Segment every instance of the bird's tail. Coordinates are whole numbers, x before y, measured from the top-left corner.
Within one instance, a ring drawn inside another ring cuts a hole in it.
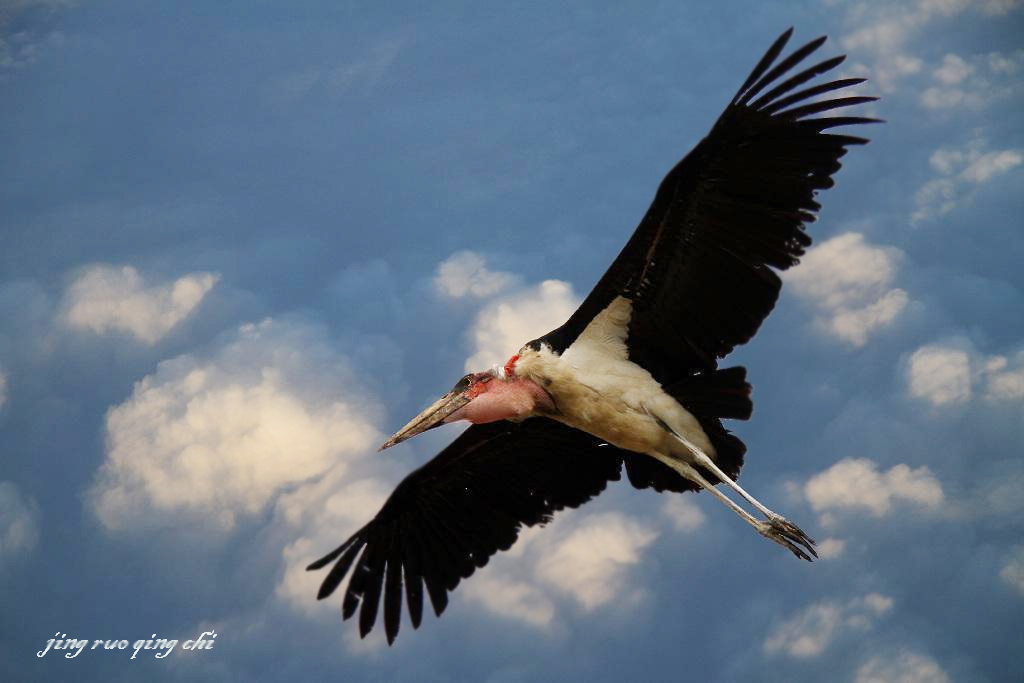
[[[741,366],[719,369],[710,373],[691,376],[664,387],[665,391],[696,416],[701,417],[748,420],[752,414],[751,386],[746,380],[746,369]]]
[[[746,381],[746,370],[742,367],[733,367],[690,377],[662,387],[696,418],[715,449],[715,463],[729,476],[735,480],[743,463],[746,448],[745,443],[722,426],[721,419],[749,419],[752,412],[751,387]],[[657,491],[679,491],[700,490],[698,485],[682,477],[670,467],[646,455],[627,453],[624,457],[626,471],[631,484],[638,489],[653,488]],[[713,483],[718,483],[718,477],[700,467],[701,475]]]
[[[751,417],[753,406],[751,398],[752,387],[746,380],[746,369],[741,366],[718,369],[710,373],[691,376],[665,387],[666,391],[696,417],[715,449],[715,462],[730,478],[737,479],[746,450],[745,444],[722,425],[721,419],[733,419],[746,420]],[[710,473],[706,473],[710,481],[717,483],[718,479]]]

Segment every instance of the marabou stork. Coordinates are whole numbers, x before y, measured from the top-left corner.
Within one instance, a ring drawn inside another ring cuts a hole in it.
[[[545,525],[557,510],[581,506],[619,477],[623,466],[633,487],[675,492],[707,490],[763,535],[805,560],[815,556],[814,543],[799,527],[767,508],[735,483],[747,447],[721,424],[722,418],[749,419],[753,407],[744,367],[718,368],[718,360],[751,339],[776,302],[782,282],[776,272],[794,266],[811,241],[803,229],[819,209],[815,192],[829,187],[848,146],[867,143],[866,139],[824,132],[836,127],[877,121],[862,117],[812,115],[877,99],[859,96],[817,98],[865,81],[851,77],[800,87],[841,64],[841,55],[787,75],[826,40],[822,36],[775,63],[791,35],[791,28],[773,43],[704,139],[668,173],[633,236],[584,302],[564,325],[524,345],[505,365],[463,377],[452,389],[383,444],[385,449],[443,423],[466,420],[474,424],[431,461],[404,478],[375,517],[337,549],[308,567],[313,571],[334,563],[317,594],[321,600],[332,594],[352,571],[342,605],[345,620],[358,612],[361,636],[372,630],[383,595],[385,633],[390,644],[398,634],[404,592],[412,627],[420,626],[425,588],[438,617],[446,609],[448,594],[499,551],[511,548],[523,526]],[[715,487],[721,482],[756,510],[751,514]]]

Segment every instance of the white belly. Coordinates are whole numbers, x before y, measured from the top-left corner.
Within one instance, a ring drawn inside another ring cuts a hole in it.
[[[674,431],[704,450],[709,456],[714,457],[714,449],[696,418],[665,392],[647,371],[630,361],[602,359],[604,363],[575,366],[572,361],[580,356],[567,352],[559,361],[557,370],[547,388],[560,412],[552,417],[564,423],[597,436],[618,447],[637,452],[684,455],[689,453],[657,421],[662,420]]]

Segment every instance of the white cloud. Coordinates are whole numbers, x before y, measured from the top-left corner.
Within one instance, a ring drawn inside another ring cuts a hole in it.
[[[910,356],[907,369],[907,381],[908,393],[911,397],[927,401],[934,406],[960,405],[968,403],[977,393],[992,404],[1024,400],[1024,350],[1007,356],[1001,355],[986,356],[980,353],[968,342],[961,339],[922,346]]]
[[[433,283],[436,291],[444,297],[452,299],[473,298],[480,299],[494,296],[518,283],[518,278],[509,273],[489,270],[483,256],[471,251],[461,251],[454,254],[439,265]]]
[[[966,90],[960,87],[949,87],[945,88],[932,86],[922,91],[920,98],[922,105],[929,109],[948,109],[962,106],[973,109],[978,109],[983,106],[984,100],[979,92],[975,90]]]
[[[356,91],[368,91],[378,84],[386,75],[399,56],[402,46],[402,40],[386,39],[372,46],[361,55],[348,62],[329,68],[312,67],[276,76],[270,80],[268,94],[275,100],[286,102],[302,97],[312,92],[319,92],[335,96],[343,95]]]
[[[926,466],[913,469],[904,464],[896,465],[884,472],[879,471],[877,463],[865,458],[845,458],[824,471],[811,477],[804,486],[804,494],[815,511],[820,512],[831,510],[863,510],[875,517],[882,517],[890,513],[897,502],[908,502],[929,510],[939,509],[945,500],[942,486]]]
[[[933,85],[922,89],[920,100],[925,107],[934,110],[964,108],[979,110],[998,100],[1004,100],[1022,91],[1021,84],[1011,76],[1024,64],[1024,49],[1009,53],[993,53],[963,57],[951,53],[944,56],[942,64],[931,72]]]
[[[706,516],[697,503],[693,501],[691,496],[675,495],[669,495],[662,506],[663,515],[668,519],[675,530],[688,533],[696,530],[703,526],[706,521]]]
[[[325,84],[328,90],[336,94],[344,94],[359,85],[368,88],[376,85],[380,81],[395,62],[401,49],[401,42],[393,39],[387,39],[373,46],[360,58],[344,64],[339,65],[325,74]]]
[[[520,349],[523,344],[542,335],[564,323],[574,312],[580,301],[568,283],[556,280],[547,280],[536,286],[516,291],[514,295],[488,302],[480,311],[471,329],[471,335],[475,351],[465,364],[466,371],[477,371],[497,363],[503,363]]]
[[[991,356],[984,363],[984,373],[986,381],[986,388],[985,399],[994,402],[1024,399],[1024,352],[1018,352],[1014,358],[1012,365],[1006,356]]]
[[[42,51],[46,49],[60,47],[64,42],[64,34],[59,31],[53,31],[43,34],[27,31],[19,31],[11,34],[0,35],[0,78],[4,78],[7,72],[23,68],[29,66],[37,61]]]
[[[820,559],[825,560],[834,559],[840,557],[844,552],[846,547],[846,543],[843,539],[830,538],[826,538],[815,545]]]
[[[783,653],[791,657],[802,659],[818,656],[827,649],[829,645],[842,635],[849,632],[864,632],[872,629],[879,618],[891,610],[893,603],[892,598],[876,593],[870,593],[844,603],[833,601],[823,601],[812,604],[774,627],[763,643],[763,651],[767,654]]]
[[[68,326],[101,334],[112,330],[130,333],[143,343],[152,345],[157,342],[195,309],[218,280],[219,275],[206,272],[198,272],[185,275],[170,283],[148,286],[138,271],[130,266],[95,265],[82,272],[69,287],[65,295],[63,321]]]
[[[536,568],[537,576],[548,584],[571,596],[587,611],[607,603],[625,590],[626,569],[639,562],[640,552],[658,536],[657,532],[643,523],[618,513],[590,514],[577,527],[544,554]]]
[[[961,187],[954,179],[946,178],[938,178],[929,181],[919,189],[915,195],[916,208],[911,217],[911,224],[917,224],[933,217],[945,215],[955,209],[960,200],[959,196]]]
[[[912,397],[926,400],[935,406],[964,403],[969,401],[972,395],[970,356],[966,351],[958,348],[931,345],[919,348],[911,355],[908,370],[908,391]]]
[[[940,175],[924,184],[915,195],[916,208],[910,220],[914,224],[940,217],[949,213],[959,206],[971,201],[981,185],[1009,172],[1024,162],[1024,155],[1019,149],[987,150],[987,143],[982,138],[976,138],[962,148],[940,148],[931,155],[930,164]]]
[[[276,99],[282,101],[291,101],[307,94],[322,81],[323,71],[318,68],[311,68],[277,76],[272,79],[270,85],[270,93]]]
[[[829,328],[833,334],[857,347],[865,345],[870,332],[888,325],[897,318],[907,305],[908,299],[906,292],[901,289],[893,289],[886,292],[877,300],[867,304],[861,308],[837,311],[831,321]]]
[[[834,603],[818,603],[807,608],[791,619],[778,626],[764,642],[763,648],[766,653],[784,652],[792,657],[804,658],[818,655],[831,643],[842,620],[842,608]]]
[[[972,84],[963,82],[976,73],[978,69],[958,55],[950,53],[944,56],[942,64],[932,72],[932,78],[938,83],[934,86],[926,89],[922,92],[921,101],[924,106],[931,109],[949,108],[964,105],[980,107],[982,99],[976,89],[964,90]]]
[[[925,655],[908,651],[902,651],[892,657],[874,656],[857,669],[855,683],[949,683],[951,679],[935,660]]]
[[[473,251],[458,252],[439,264],[433,283],[435,291],[441,296],[451,299],[472,299],[479,302],[480,309],[469,331],[473,351],[465,364],[466,371],[476,371],[505,361],[519,350],[523,344],[544,334],[564,323],[581,303],[569,283],[558,280],[547,280],[535,285],[523,286],[521,278],[509,273],[489,270],[484,258]]]
[[[1003,53],[994,52],[987,55],[988,68],[994,73],[1009,75],[1017,73],[1024,64],[1024,50],[1018,50],[1008,55]]]
[[[0,3],[0,25],[6,25],[20,13],[33,8],[45,8],[46,10],[53,11],[58,9],[72,7],[76,4],[78,0],[2,0]]]
[[[1020,151],[1012,150],[1001,150],[982,154],[976,158],[970,160],[970,164],[961,172],[960,177],[964,180],[976,184],[986,182],[995,176],[1003,174],[1021,164],[1024,158]]]
[[[37,61],[44,50],[59,48],[65,41],[64,34],[60,31],[41,31],[36,28],[27,28],[34,25],[38,27],[39,21],[21,22],[18,30],[12,32],[11,27],[23,12],[37,8],[47,8],[49,14],[58,9],[74,4],[73,0],[7,0],[0,3],[0,80],[4,80],[9,72],[29,66]]]
[[[0,366],[0,407],[1,409],[7,400],[7,394],[8,376],[2,366]]]
[[[555,625],[560,600],[567,599],[585,612],[601,608],[622,608],[633,603],[642,596],[642,591],[630,584],[630,569],[640,562],[642,553],[658,536],[656,528],[646,521],[618,513],[591,513],[570,512],[562,514],[543,530],[537,527],[525,530],[511,551],[494,558],[466,588],[466,597],[496,615],[521,621],[538,628],[549,629]]]
[[[975,68],[967,63],[965,60],[957,55],[951,53],[944,56],[942,65],[933,72],[934,78],[945,85],[954,85],[960,83],[975,72]]]
[[[1024,546],[1016,546],[1013,550],[1012,556],[1001,569],[999,575],[1001,579],[1012,587],[1024,598]]]
[[[91,494],[96,513],[106,528],[115,529],[161,524],[179,515],[200,516],[221,529],[231,529],[238,514],[259,514],[280,492],[363,455],[383,436],[374,426],[377,408],[357,388],[344,360],[336,356],[317,329],[267,320],[257,325],[244,325],[234,338],[207,360],[186,355],[160,363],[155,373],[137,383],[130,398],[107,412],[107,456]]]
[[[574,294],[570,284],[559,280],[547,280],[533,286],[522,287],[520,278],[512,274],[490,270],[482,256],[470,251],[463,251],[455,254],[440,264],[433,282],[435,290],[442,296],[452,299],[472,298],[481,302],[481,307],[469,331],[473,350],[465,365],[466,371],[476,371],[505,361],[519,350],[523,344],[544,334],[565,322],[575,310],[581,300]]]
[[[844,49],[854,55],[874,54],[875,60],[869,65],[864,62],[853,62],[850,67],[852,72],[868,76],[873,84],[884,93],[894,93],[903,79],[921,72],[924,68],[924,62],[919,58],[902,51],[904,41],[913,28],[897,16],[858,29],[842,38],[841,43]]]
[[[859,3],[852,6],[847,20],[855,27],[840,39],[843,48],[862,59],[874,58],[870,66],[861,61],[851,65],[853,71],[867,74],[882,92],[894,92],[903,78],[922,72],[924,65],[923,61],[907,51],[906,44],[918,29],[928,21],[930,13],[921,11],[909,4],[881,7],[872,6],[867,3]]]
[[[863,61],[851,64],[853,72],[869,75],[878,88],[887,93],[897,92],[903,80],[929,71],[923,60],[911,51],[929,25],[936,21],[949,20],[971,9],[990,16],[1006,15],[1020,4],[1019,0],[919,0],[899,3],[861,2],[848,4],[847,23],[852,27],[841,39],[842,47]],[[976,64],[969,64],[959,56],[943,56],[943,63],[929,72],[939,85],[924,90],[920,99],[926,107],[945,107],[966,104],[974,105],[992,99],[992,90],[1003,90],[1003,85],[990,78],[978,78]],[[989,68],[986,74],[999,75],[995,68]],[[967,80],[974,73],[974,80]]]
[[[980,0],[979,5],[981,10],[985,13],[994,16],[1002,16],[1008,14],[1012,11],[1021,6],[1022,0]]]
[[[479,604],[491,613],[522,622],[545,630],[553,624],[556,614],[556,607],[550,596],[537,585],[508,576],[485,571],[466,584],[465,597]]]
[[[965,154],[963,150],[952,148],[940,148],[934,152],[929,159],[929,163],[933,169],[944,175],[948,175],[952,173],[964,164]]]
[[[906,307],[908,300],[906,291],[892,287],[904,255],[898,249],[868,244],[861,233],[846,233],[827,241],[807,252],[800,265],[786,273],[785,278],[798,296],[811,303],[818,312],[814,322],[818,328],[856,347],[864,346],[872,333],[891,324]]]
[[[852,31],[841,39],[842,44],[845,49],[850,51],[865,50],[881,53],[891,50],[905,41],[910,30],[913,26],[905,14],[890,12],[879,16],[879,20],[874,23],[864,25]]]
[[[0,572],[19,558],[25,556],[33,550],[38,540],[38,507],[32,498],[23,496],[16,485],[9,481],[0,481]]]

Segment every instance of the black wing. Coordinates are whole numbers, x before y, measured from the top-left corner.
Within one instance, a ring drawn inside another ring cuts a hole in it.
[[[343,617],[348,620],[360,608],[360,633],[365,637],[375,623],[382,594],[384,601],[384,626],[389,644],[397,636],[401,619],[403,583],[411,624],[418,629],[422,615],[424,585],[438,617],[446,609],[448,593],[497,552],[512,547],[522,527],[547,523],[558,509],[578,507],[603,491],[608,481],[620,479],[623,451],[602,442],[599,438],[538,416],[517,424],[505,421],[472,426],[431,461],[404,478],[375,518],[337,549],[308,567],[312,571],[336,562],[320,587],[319,600],[331,595],[352,570],[343,602]]]
[[[812,98],[860,83],[865,79],[839,79],[800,89],[803,85],[841,64],[843,56],[828,59],[778,82],[826,40],[820,37],[773,66],[793,31],[789,29],[770,47],[709,133],[663,180],[652,204],[634,234],[599,283],[566,324],[536,341],[543,341],[559,352],[568,347],[599,312],[619,294],[633,300],[633,313],[629,330],[629,357],[649,371],[663,386],[716,368],[718,359],[752,338],[776,302],[782,282],[772,268],[783,270],[795,265],[811,241],[803,229],[820,207],[814,198],[817,191],[831,187],[847,146],[866,143],[866,139],[822,132],[833,127],[871,122],[876,119],[849,117],[808,118],[814,114],[875,100],[871,97],[839,97],[808,103]]]

